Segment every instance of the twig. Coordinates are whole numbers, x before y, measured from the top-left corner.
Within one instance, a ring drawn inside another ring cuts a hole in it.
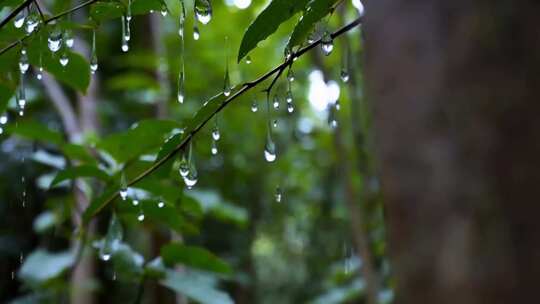
[[[38,0],[34,0],[33,2],[36,7],[43,23],[44,21],[45,23],[46,19],[40,6]]]
[[[43,21],[44,26],[45,25],[62,17],[92,4],[99,0],[90,0],[81,4],[52,17]],[[40,27],[33,32],[34,33],[29,34],[18,40],[10,44],[4,48],[0,51],[0,55],[1,55],[23,42],[34,34],[38,33],[44,27]],[[0,29],[11,19],[13,18],[13,14],[18,12],[22,10],[35,0],[28,0],[20,6],[15,10],[4,20],[0,26]]]
[[[176,146],[174,150],[158,161],[149,168],[129,182],[125,185],[129,187],[137,183],[158,169],[164,164],[178,153],[183,150],[195,135],[217,114],[231,102],[259,84],[263,82],[275,74],[281,75],[284,69],[296,59],[317,46],[321,43],[321,39],[318,40],[303,48],[293,54],[284,62],[270,71],[253,81],[243,84],[237,92],[229,97],[210,115],[197,127],[186,136],[181,143]],[[331,35],[332,39],[333,39],[349,31],[359,25],[362,21],[362,17],[360,17],[343,27]],[[90,218],[96,215],[119,196],[119,191],[117,191],[100,206],[90,214]],[[273,82],[274,83],[278,80],[275,78]]]

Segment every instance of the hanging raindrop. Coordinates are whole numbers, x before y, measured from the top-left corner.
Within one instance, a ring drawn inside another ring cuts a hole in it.
[[[145,218],[145,216],[142,210],[142,208],[139,212],[138,217],[137,215],[137,219],[139,222],[143,222]]]
[[[129,47],[128,42],[130,40],[129,29],[129,21],[126,20],[126,17],[122,16],[121,18],[122,26],[122,33],[121,49],[123,52],[127,52],[129,51]]]
[[[14,19],[14,26],[17,28],[21,28],[24,24],[26,16],[25,15],[24,11],[21,11]]]
[[[161,4],[161,8],[160,12],[163,17],[167,16],[168,13],[168,9],[165,3],[163,3]]]
[[[205,25],[209,23],[212,17],[212,7],[210,1],[211,0],[195,0],[194,5],[195,14],[197,19],[198,20],[204,25]]]
[[[159,200],[157,206],[159,206],[157,207],[161,209],[162,208],[166,205],[165,204],[163,200]]]
[[[27,19],[26,21],[26,25],[25,30],[27,34],[31,34],[38,26],[40,22],[40,20],[37,14],[30,14]]]
[[[251,111],[254,113],[258,111],[258,104],[256,100],[255,99],[252,103],[251,107]]]
[[[6,113],[3,113],[0,117],[0,125],[6,125],[8,121],[8,117]]]
[[[183,0],[180,1],[181,7],[181,9],[179,21],[179,28],[178,33],[183,39],[184,34],[185,22],[185,18],[186,14],[184,2]]]
[[[282,194],[283,196],[281,188],[279,186],[277,187],[276,188],[275,193],[274,197],[275,195],[275,200],[277,203],[281,203],[282,199]]]
[[[221,137],[219,129],[217,124],[217,120],[216,119],[216,123],[214,128],[212,132],[212,136],[213,140],[218,141],[219,141],[220,137]]]
[[[189,173],[189,164],[187,160],[186,161],[185,153],[184,153],[180,162],[179,168],[179,172],[181,176],[181,177],[186,178]]]
[[[295,76],[294,72],[292,68],[292,66],[290,66],[288,70],[287,77],[287,78],[289,82],[293,82],[295,80]]]
[[[185,53],[184,44],[184,32],[185,12],[185,8],[183,0],[179,2],[181,2],[180,25],[179,31],[181,43],[180,45],[181,49],[180,60],[180,66],[178,78],[177,93],[177,100],[181,105],[184,101],[185,97],[185,72],[184,51]]]
[[[287,106],[287,109],[288,113],[293,113],[294,111],[294,105],[291,103],[290,102]]]
[[[211,151],[212,155],[216,155],[218,154],[218,150],[217,143],[215,140],[212,140],[212,142]]]
[[[289,89],[286,96],[286,102],[288,103],[292,103],[293,99],[293,97],[291,89],[289,87]]]
[[[95,74],[98,68],[98,61],[96,47],[96,30],[94,29],[92,33],[92,46],[90,64],[90,69],[92,74]]]
[[[195,23],[193,30],[193,36],[194,40],[199,40],[200,38],[200,34],[198,26],[196,22]]]
[[[72,30],[66,29],[64,35],[64,41],[65,45],[69,48],[73,48],[74,44],[74,38]]]
[[[321,47],[324,54],[326,56],[330,55],[333,50],[334,46],[333,45],[333,39],[329,31],[325,31],[322,37],[321,42]]]
[[[188,168],[189,166],[188,174],[184,177],[184,181],[186,186],[189,191],[191,189],[197,184],[198,180],[198,174],[195,163],[193,153],[192,142],[190,141],[189,149],[188,154]]]
[[[126,21],[131,21],[132,17],[131,6],[131,0],[128,0],[128,3],[126,13]]]
[[[39,80],[42,80],[43,76],[43,70],[44,72],[42,61],[42,52],[40,48],[39,53],[39,65],[38,70],[36,74],[36,78]],[[40,42],[41,44],[41,41]]]
[[[28,70],[29,68],[29,64],[27,52],[25,47],[24,46],[21,50],[21,55],[19,61],[19,67],[21,74],[25,74]]]
[[[134,206],[138,206],[140,202],[139,201],[139,200],[135,198],[135,199],[132,200],[132,205]]]
[[[349,81],[350,77],[350,76],[347,70],[345,69],[347,68],[343,68],[340,73],[340,77],[343,82],[346,83]]]
[[[350,77],[348,70],[348,51],[349,50],[345,49],[342,56],[342,65],[340,73],[340,77],[343,82],[346,83],[349,81]]]
[[[248,65],[252,63],[252,60],[250,56],[247,56],[246,59],[246,64],[248,64]]]
[[[269,94],[267,94],[266,102],[267,104],[267,131],[265,147],[264,152],[264,156],[267,162],[273,162],[276,160],[277,156],[276,150],[276,146],[273,140],[272,139],[272,132],[270,122],[271,117],[270,116],[270,107]]]
[[[16,94],[17,105],[19,110],[19,116],[23,116],[26,104],[25,86],[24,83],[24,75],[22,74],[20,74],[20,85],[19,89],[18,94]]]
[[[178,81],[178,86],[177,99],[180,104],[181,104],[184,102],[185,94],[185,88],[184,73],[182,70],[179,74]],[[183,65],[182,68],[183,70]]]
[[[69,63],[69,58],[67,50],[64,50],[59,60],[60,64],[64,67],[68,65]]]
[[[61,47],[62,43],[62,32],[59,27],[58,25],[54,25],[48,36],[48,47],[51,52],[55,53],[59,51]]]
[[[277,109],[275,110],[279,109],[280,101],[278,95],[274,95],[273,104],[274,109]]]
[[[226,50],[225,59],[225,63],[226,69],[225,67],[224,87],[223,92],[226,97],[228,97],[231,93],[232,88],[231,85],[229,71],[229,62],[228,64],[229,58],[228,37],[225,37],[225,46]]]
[[[128,190],[126,178],[124,174],[122,172],[120,183],[121,188],[119,193],[122,200],[125,201],[127,198],[128,194]]]

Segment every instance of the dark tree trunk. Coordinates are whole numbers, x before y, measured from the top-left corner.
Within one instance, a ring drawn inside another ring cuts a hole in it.
[[[436,0],[370,0],[366,7],[367,16],[365,25],[367,77],[370,97],[375,107],[375,132],[386,209],[392,265],[397,284],[396,303],[533,303],[537,293],[537,284],[540,273],[540,82],[540,28],[538,24],[539,1]]]

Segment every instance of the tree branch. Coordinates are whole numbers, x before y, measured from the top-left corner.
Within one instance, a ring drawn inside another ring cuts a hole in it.
[[[90,0],[81,4],[52,17],[43,21],[45,25],[62,17],[92,4],[99,0]],[[27,0],[13,11],[9,16],[4,19],[0,25],[0,30],[15,16],[22,10],[30,5],[34,0]],[[23,42],[34,34],[38,33],[44,27],[40,27],[33,32],[34,33],[29,34],[18,40],[10,44],[4,48],[0,51],[0,55],[1,55]]]
[[[185,137],[180,144],[177,145],[174,150],[158,161],[131,181],[127,183],[128,187],[132,186],[140,181],[158,169],[169,160],[185,148],[192,139],[211,119],[233,101],[254,87],[263,82],[275,74],[281,75],[284,69],[293,62],[293,61],[317,46],[321,44],[321,39],[318,40],[301,49],[297,52],[292,54],[290,57],[281,64],[265,74],[253,81],[245,83],[238,91],[229,97],[212,113],[198,126]],[[333,39],[349,31],[362,23],[362,17],[360,17],[343,27],[331,35]],[[119,196],[119,190],[113,194],[89,216],[93,217],[96,215]],[[273,82],[278,81],[275,78]]]

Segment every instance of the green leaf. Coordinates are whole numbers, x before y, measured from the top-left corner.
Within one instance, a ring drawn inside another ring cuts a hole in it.
[[[304,8],[308,1],[309,0],[273,0],[259,15],[249,27],[243,37],[239,51],[238,58],[238,63],[252,50],[256,47],[258,43],[264,40],[278,29],[280,25],[289,19]]]
[[[112,135],[106,138],[97,144],[97,147],[106,151],[119,163],[124,163],[131,160],[160,146],[168,135],[175,129],[181,127],[176,121],[156,120],[145,120],[139,122],[130,128],[128,131]]]
[[[49,211],[45,211],[36,217],[33,223],[33,227],[35,232],[38,233],[42,233],[47,231],[53,227],[57,224],[59,220],[59,216],[53,212]]]
[[[119,18],[126,13],[127,3],[123,3],[117,1],[113,2],[98,2],[92,5],[90,12],[91,19],[97,22],[101,22],[105,20],[115,19]],[[161,7],[161,0],[133,0],[132,2],[131,9],[132,15],[138,15],[147,14],[151,11],[159,11]]]
[[[124,243],[121,243],[116,250],[112,256],[112,260],[114,264],[114,268],[118,275],[120,279],[128,281],[139,281],[144,272],[144,257],[139,253],[134,250],[128,245]]]
[[[215,192],[209,191],[192,190],[186,193],[186,196],[192,198],[196,201],[200,203],[204,211],[209,214],[220,220],[232,222],[240,226],[246,225],[248,221],[248,215],[245,209],[225,201]]]
[[[290,49],[295,46],[300,45],[306,40],[308,36],[313,30],[316,24],[327,15],[331,13],[337,3],[343,0],[311,0],[308,4],[302,19],[298,23],[295,28],[289,40],[287,47]]]
[[[68,168],[59,172],[51,183],[51,188],[66,180],[73,180],[80,177],[94,177],[103,181],[107,181],[110,179],[109,175],[97,167],[92,165],[82,165]]]
[[[6,109],[9,101],[14,95],[16,89],[16,85],[7,80],[4,80],[2,76],[0,76],[0,113],[3,113]]]
[[[18,274],[21,279],[32,284],[41,284],[60,275],[67,269],[72,266],[75,260],[73,253],[69,252],[51,253],[42,249],[38,249],[30,254],[25,260]]]
[[[177,244],[170,244],[166,245],[161,248],[161,256],[165,264],[169,266],[173,266],[176,264],[181,264],[195,268],[220,273],[228,274],[232,272],[230,266],[207,250],[201,247],[188,246],[176,243]]]
[[[85,93],[90,83],[90,69],[89,64],[85,58],[80,54],[69,51],[67,52],[69,59],[69,64],[65,67],[60,64],[59,59],[60,54],[54,54],[48,51],[43,51],[47,49],[47,30],[42,30],[34,36],[27,48],[30,63],[35,66],[39,66],[39,58],[41,53],[43,68],[61,82],[80,92]]]
[[[228,294],[220,290],[215,287],[216,279],[208,274],[190,271],[191,272],[179,272],[172,270],[167,270],[165,279],[159,282],[164,286],[169,288],[180,294],[187,296],[189,298],[202,304],[232,304],[234,303]]]
[[[87,163],[96,165],[97,163],[96,159],[91,155],[87,148],[81,145],[75,144],[64,144],[61,149],[63,153],[68,159],[81,161]]]
[[[37,141],[53,143],[54,144],[61,145],[63,142],[63,136],[59,132],[51,130],[47,127],[33,120],[25,120],[17,122],[19,123],[15,124],[9,124],[6,128],[7,133],[13,135],[17,135],[24,138]]]

